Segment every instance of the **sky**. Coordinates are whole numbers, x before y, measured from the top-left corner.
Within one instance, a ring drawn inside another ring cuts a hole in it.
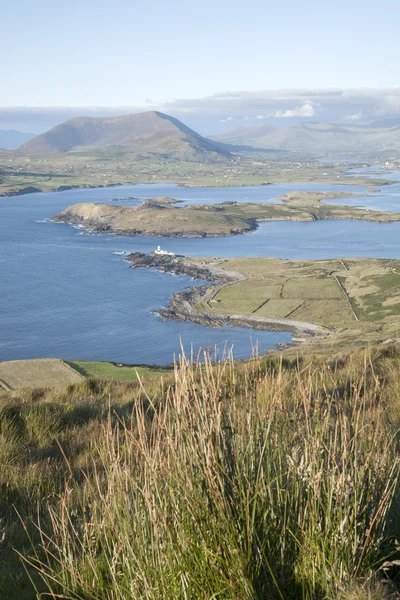
[[[13,0],[2,13],[0,21],[0,79],[1,83],[0,107],[53,107],[53,116],[57,107],[81,108],[98,107],[118,107],[119,112],[127,106],[131,112],[168,106],[179,115],[186,101],[186,114],[191,114],[190,102],[210,98],[221,106],[231,94],[253,95],[259,91],[347,89],[392,90],[400,87],[398,24],[400,20],[400,4],[395,0],[381,0],[379,4],[360,0],[337,0],[331,3],[320,0],[286,0],[282,2],[267,0],[191,0],[112,0],[71,0],[64,2],[49,0]],[[289,102],[276,103],[270,110],[268,118],[280,119],[309,118],[318,115],[318,107],[298,97]],[[247,115],[244,107],[242,118],[268,117],[265,113]],[[233,118],[226,103],[225,119]],[[222,113],[217,120],[225,128]]]

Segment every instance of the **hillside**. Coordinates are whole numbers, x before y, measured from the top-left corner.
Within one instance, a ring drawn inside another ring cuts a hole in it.
[[[398,343],[345,354],[288,358],[276,354],[244,363],[227,361],[197,365],[184,361],[170,374],[141,383],[86,380],[52,389],[0,392],[0,491],[1,525],[0,597],[10,600],[36,600],[40,598],[115,600],[209,600],[214,597],[226,600],[323,600],[395,600],[392,588],[398,580],[399,498],[399,452],[396,438],[400,423],[398,378],[400,355]]]
[[[34,134],[28,133],[23,132],[15,130],[0,130],[0,149],[15,149],[29,140],[34,137]]]
[[[213,138],[217,141],[234,144],[244,144],[262,148],[307,152],[322,155],[332,152],[356,152],[364,154],[374,151],[398,151],[400,147],[400,125],[398,121],[389,120],[373,123],[369,125],[339,124],[305,123],[286,128],[280,128],[269,125],[257,125],[240,127]]]
[[[37,155],[72,152],[100,152],[112,149],[116,152],[137,154],[141,156],[150,155],[162,155],[168,158],[173,157],[189,160],[193,158],[215,158],[229,156],[229,152],[216,142],[207,139],[198,134],[173,117],[159,112],[146,112],[142,113],[108,118],[100,118],[80,117],[71,119],[36,137],[21,146],[17,151],[22,154]]]

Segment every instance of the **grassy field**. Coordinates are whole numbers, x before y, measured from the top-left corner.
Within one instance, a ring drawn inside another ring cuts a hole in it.
[[[0,151],[0,194],[17,192],[31,186],[43,191],[53,191],[62,186],[105,186],[128,183],[141,183],[174,182],[192,186],[226,186],[259,185],[270,183],[308,182],[345,183],[352,185],[378,185],[384,182],[385,178],[373,180],[361,177],[345,177],[346,166],[335,164],[324,164],[305,158],[284,153],[242,154],[235,156],[231,159],[217,162],[213,164],[171,160],[155,156],[133,156],[119,152],[80,153],[33,157],[19,156],[10,151]]]
[[[83,378],[76,370],[72,369],[60,359],[36,359],[34,360],[29,360],[0,362],[0,387],[6,390],[11,390],[22,388],[53,387],[52,386],[78,382]]]
[[[195,307],[199,310],[213,313],[255,315],[272,318],[285,318],[318,324],[329,328],[332,334],[327,343],[339,342],[343,340],[382,341],[392,338],[400,338],[400,260],[357,259],[310,261],[293,261],[274,259],[228,259],[218,264],[223,269],[240,273],[245,276],[245,280],[212,288],[201,303]]]
[[[146,380],[155,377],[167,376],[171,374],[171,369],[154,367],[122,365],[118,366],[114,363],[96,361],[92,362],[84,361],[66,361],[68,365],[85,377],[106,380],[111,380],[121,382],[127,382],[141,380]]]
[[[70,600],[208,600],[219,597],[228,600],[394,600],[400,575],[397,564],[400,517],[398,432],[400,424],[399,345],[346,354],[289,359],[276,355],[243,363],[223,362],[217,365],[182,363],[169,378],[146,380],[145,389],[137,383],[108,382],[91,379],[52,390],[33,390],[0,395],[0,597],[12,600],[33,600],[46,597]]]
[[[125,382],[135,382],[155,377],[167,376],[171,374],[171,369],[155,367],[128,365],[119,366],[115,363],[96,361],[65,361],[58,359],[35,359],[27,360],[0,362],[0,389],[10,392],[14,390],[40,388],[49,388],[66,384],[76,384],[84,378],[89,378]]]

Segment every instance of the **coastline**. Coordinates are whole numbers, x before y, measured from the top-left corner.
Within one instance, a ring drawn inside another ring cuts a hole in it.
[[[215,262],[203,264],[194,262],[185,262],[185,257],[180,256],[174,257],[136,252],[128,255],[125,260],[131,263],[130,268],[153,268],[163,272],[182,274],[198,279],[207,281],[209,284],[174,293],[168,306],[157,311],[162,317],[177,321],[188,321],[210,327],[221,327],[225,326],[244,327],[258,330],[273,331],[286,331],[302,336],[298,341],[304,342],[315,337],[327,337],[332,331],[328,328],[311,323],[281,318],[270,318],[251,315],[206,313],[195,308],[200,302],[204,302],[225,286],[248,279],[243,275],[234,271],[226,271],[220,267],[225,259],[215,259]]]
[[[53,189],[47,190],[43,190],[36,188],[33,186],[28,186],[17,191],[13,191],[0,193],[0,198],[9,198],[38,193],[44,194],[60,192],[72,190],[99,189],[136,185],[137,184],[124,183],[126,184],[114,183],[109,184],[99,185],[92,185],[88,184],[82,185],[63,185]]]
[[[181,188],[200,188],[204,189],[225,188],[260,187],[267,187],[271,185],[284,185],[288,183],[286,180],[257,183],[241,183],[225,185],[224,186],[197,183],[192,185],[185,181],[172,181],[164,180],[154,181],[116,182],[105,184],[96,184],[92,185],[89,183],[81,185],[62,185],[55,188],[45,190],[32,186],[28,186],[19,190],[15,190],[4,192],[0,192],[0,198],[8,198],[17,197],[34,193],[41,193],[43,194],[61,192],[71,190],[100,189],[142,185],[172,185]],[[289,184],[298,185],[316,184],[319,185],[335,185],[364,186],[367,188],[373,186],[389,186],[400,182],[399,181],[382,179],[376,178],[378,180],[366,179],[361,182],[356,179],[349,176],[347,180],[338,182],[337,179],[328,179],[297,181],[290,181]]]

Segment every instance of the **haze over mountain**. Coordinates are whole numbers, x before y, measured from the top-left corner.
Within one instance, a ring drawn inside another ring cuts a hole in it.
[[[400,119],[390,119],[374,122],[367,125],[345,124],[303,123],[285,128],[279,128],[270,124],[247,126],[236,128],[229,132],[213,137],[214,140],[231,144],[243,144],[261,148],[270,148],[292,151],[322,154],[333,152],[352,152],[367,153],[377,151],[393,151],[400,150]]]
[[[205,138],[186,126],[180,121],[168,115],[154,111],[136,114],[105,118],[77,117],[60,124],[48,131],[35,137],[24,144],[18,149],[19,153],[37,155],[71,152],[90,152],[111,149],[144,155],[160,155],[188,160],[224,157],[229,156],[229,152],[220,143]]]
[[[395,117],[388,119],[389,118],[378,120],[376,120],[370,123],[369,123],[368,127],[377,128],[390,128],[398,126],[400,126],[400,117]]]
[[[78,117],[68,120],[22,144],[18,149],[18,154],[37,155],[84,152],[95,153],[127,153],[141,157],[158,156],[165,158],[209,162],[230,156],[230,152],[255,149],[298,152],[317,155],[352,152],[367,154],[372,152],[395,151],[400,150],[400,118],[393,118],[373,122],[369,124],[341,123],[332,124],[309,122],[296,124],[290,127],[278,127],[272,124],[250,125],[236,128],[229,132],[208,138],[202,136],[174,117],[157,111],[104,118]]]
[[[29,140],[35,136],[31,133],[27,133],[10,129],[12,130],[0,130],[0,149],[15,149]]]
[[[314,123],[302,123],[291,127],[281,128],[270,125],[254,125],[239,127],[221,135],[212,137],[217,141],[232,144],[245,144],[262,148],[270,148],[300,152],[308,152],[322,154],[333,152],[354,152],[365,153],[379,151],[395,151],[400,150],[400,119],[390,119],[374,122],[368,125]]]

